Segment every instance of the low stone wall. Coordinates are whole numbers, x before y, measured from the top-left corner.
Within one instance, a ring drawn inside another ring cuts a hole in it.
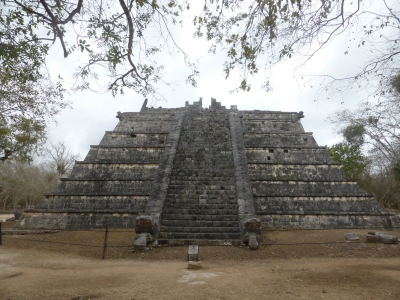
[[[132,147],[120,148],[106,147],[92,146],[88,154],[85,159],[85,161],[90,162],[105,162],[124,163],[128,162],[143,163],[158,163],[161,156],[164,150],[164,147],[152,148],[130,148]]]
[[[391,215],[379,214],[374,215],[370,214],[324,214],[322,211],[319,215],[303,214],[305,215],[297,214],[269,214],[263,215],[257,214],[257,217],[261,219],[263,229],[274,228],[280,228],[289,229],[293,228],[314,229],[358,228],[385,228],[390,229],[393,227],[400,226],[400,217]]]
[[[304,148],[294,148],[290,146],[281,148],[275,148],[272,146],[269,148],[246,148],[246,155],[248,164],[257,163],[279,164],[282,163],[305,163],[303,162],[312,163],[332,163],[331,159],[325,148],[322,147],[318,148],[312,148],[308,149]]]
[[[72,195],[68,196],[63,196],[55,195],[43,199],[35,208],[38,209],[69,210],[106,210],[112,208],[117,211],[122,210],[132,211],[131,210],[140,212],[144,211],[147,201],[148,196],[120,196],[122,195],[114,196],[110,195],[96,196],[76,196]]]
[[[16,226],[15,229],[24,229],[28,228],[58,230],[73,230],[96,229],[101,229],[106,227],[107,225],[111,228],[134,228],[137,214],[129,213],[118,213],[114,211],[109,213],[99,212],[93,210],[92,212],[82,213],[33,213],[25,212]]]
[[[284,147],[291,144],[291,147],[307,148],[308,147],[317,147],[317,143],[311,133],[262,133],[264,134],[256,133],[249,134],[244,134],[244,143],[248,148],[255,147],[268,147],[272,145],[275,147]]]
[[[73,180],[66,180],[61,182],[57,190],[57,193],[71,193],[72,190],[74,194],[97,194],[118,195],[129,194],[148,195],[150,192],[152,184],[152,181],[113,180],[79,180],[81,181]]]
[[[108,163],[87,163],[79,162],[74,164],[75,165],[69,177],[75,179],[82,179],[82,180],[90,178],[93,179],[111,179],[115,178],[127,180],[147,180],[152,181],[154,178],[158,167],[158,163],[137,164],[135,163],[128,164]]]
[[[288,213],[295,212],[299,214],[312,214],[316,212],[331,212],[344,213],[365,212],[365,207],[368,207],[368,212],[381,212],[381,207],[372,196],[370,197],[329,197],[325,196],[321,197],[312,197],[308,196],[302,197],[255,197],[256,212],[266,214],[274,212],[277,213]]]

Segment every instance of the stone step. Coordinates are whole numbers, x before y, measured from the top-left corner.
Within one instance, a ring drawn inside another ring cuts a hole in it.
[[[192,151],[184,149],[180,149],[177,153],[176,159],[179,161],[179,160],[192,159],[196,160],[200,158],[203,158],[209,160],[220,158],[222,159],[226,159],[232,157],[232,154],[229,148],[217,148],[213,149],[209,149],[205,151],[193,150]]]
[[[174,168],[181,169],[195,170],[199,170],[199,172],[204,172],[208,171],[208,172],[216,170],[223,170],[224,174],[230,174],[225,170],[231,170],[229,171],[233,172],[234,165],[233,164],[229,162],[229,163],[222,164],[217,161],[212,162],[212,161],[199,160],[199,161],[188,160],[186,161],[175,161],[174,166]]]
[[[188,148],[189,151],[194,151],[197,149],[227,149],[227,150],[231,149],[231,141],[227,138],[226,133],[221,133],[220,135],[212,136],[207,136],[207,134],[202,134],[199,136],[195,138],[190,138],[182,137],[180,145],[180,149],[183,149]],[[214,141],[218,140],[219,142],[217,143]]]
[[[170,201],[175,204],[175,203],[180,204],[186,203],[191,204],[235,204],[237,203],[236,196],[234,195],[230,196],[224,195],[214,195],[192,194],[182,195],[176,194],[168,194],[167,196],[167,200]]]
[[[198,239],[217,240],[236,240],[240,239],[240,233],[196,233],[168,232],[160,232],[159,234],[159,238],[162,239]]]
[[[158,244],[161,245],[189,245],[210,246],[240,246],[242,242],[238,239],[226,240],[216,240],[194,239],[158,239]]]
[[[201,171],[200,172],[196,170],[186,170],[184,171],[173,171],[171,176],[170,179],[172,181],[180,181],[185,182],[196,181],[200,181],[207,180],[214,183],[215,181],[215,185],[220,185],[221,183],[225,183],[223,184],[229,183],[229,185],[235,185],[235,179],[234,177],[230,172],[226,171],[222,173],[221,171],[219,174],[221,176],[214,176],[216,175],[209,172],[205,173]]]
[[[184,193],[168,192],[167,194],[167,198],[165,199],[172,200],[179,203],[180,199],[184,202],[189,202],[194,201],[194,203],[198,203],[199,199],[201,199],[205,201],[211,201],[215,200],[219,203],[214,203],[217,204],[224,204],[220,201],[222,200],[229,201],[231,205],[235,203],[235,201],[230,201],[236,199],[236,193],[232,193],[228,194],[224,193],[213,193],[209,191],[191,191],[193,192],[182,194]]]
[[[171,214],[163,213],[162,221],[182,220],[201,221],[238,221],[238,217],[237,213],[229,215],[225,214],[226,215],[206,214],[177,214],[173,213]]]
[[[232,190],[237,188],[236,187],[236,183],[232,180],[223,181],[221,180],[215,182],[210,178],[199,179],[193,177],[193,178],[189,179],[189,180],[185,178],[183,179],[174,180],[170,180],[170,185],[175,186],[211,186],[211,185],[215,186],[219,186],[221,190],[228,189]]]
[[[205,201],[205,203],[211,202],[215,202],[212,204],[224,204],[225,201],[227,205],[228,204],[233,204],[237,202],[233,201],[236,199],[236,193],[230,195],[226,194],[222,194],[208,193],[210,192],[206,191],[205,190],[203,194],[202,191],[196,191],[189,193],[189,192],[185,194],[169,193],[167,195],[167,199],[174,200],[175,203],[180,203],[180,199],[183,202],[196,204],[200,204],[199,200]]]
[[[220,123],[218,124],[214,118],[212,121],[216,126],[211,132],[203,125],[205,124],[200,124],[195,122],[187,127],[185,124],[182,131],[186,133],[187,132],[192,133],[192,138],[198,138],[198,137],[203,135],[207,137],[208,136],[215,136],[219,134],[226,134],[226,132],[230,132],[229,131],[228,127],[224,126],[225,124]],[[186,135],[187,138],[191,137],[189,136],[191,135]],[[216,127],[218,126],[219,128]]]
[[[220,165],[212,163],[207,163],[203,162],[202,164],[198,163],[194,164],[193,162],[190,161],[183,163],[176,163],[173,168],[177,167],[177,171],[178,170],[186,169],[184,170],[191,171],[193,175],[199,174],[196,176],[207,176],[210,174],[215,174],[217,178],[218,177],[233,177],[234,167],[230,165]],[[173,175],[175,176],[179,174],[180,175],[185,175],[181,173],[174,173]]]
[[[237,227],[239,226],[239,222],[235,220],[225,221],[220,221],[194,220],[162,220],[161,223],[162,226],[181,227],[187,226],[190,227]]]
[[[186,204],[197,205],[229,205],[227,204],[233,205],[237,205],[237,200],[235,197],[229,198],[217,198],[215,197],[203,199],[201,200],[206,202],[204,203],[200,203],[200,199],[198,198],[188,198],[182,199],[181,197],[173,198],[173,195],[168,195],[167,198],[166,205],[170,204],[174,207],[181,207],[181,206]]]
[[[238,207],[237,203],[235,204],[209,204],[189,203],[171,203],[169,202],[165,204],[164,209],[174,209],[178,208],[183,209],[230,209],[238,209]]]
[[[228,164],[232,164],[231,159],[232,159],[232,155],[231,154],[227,155],[223,155],[218,153],[220,150],[216,151],[212,151],[209,155],[204,155],[196,152],[191,155],[185,155],[187,154],[182,155],[179,153],[177,153],[177,157],[174,161],[175,165],[176,163],[197,162],[197,163],[204,162],[217,162],[221,164],[222,165]],[[214,152],[216,153],[211,153]]]
[[[236,191],[234,190],[220,190],[200,189],[202,188],[196,189],[191,189],[189,185],[187,189],[183,185],[181,189],[179,189],[169,190],[167,194],[167,195],[171,195],[175,196],[175,198],[179,197],[186,198],[199,198],[200,195],[208,198],[212,198],[214,197],[215,199],[219,198],[224,197],[228,199],[235,198],[236,196]]]
[[[171,179],[186,180],[190,181],[191,180],[207,180],[212,181],[213,177],[214,179],[215,177],[217,182],[222,181],[226,181],[230,182],[231,181],[236,182],[233,180],[235,180],[234,176],[231,172],[231,171],[227,169],[217,170],[211,170],[203,169],[199,170],[193,169],[185,169],[185,172],[180,171],[176,171],[172,173]]]
[[[215,182],[212,178],[207,178],[209,179],[199,180],[184,180],[186,179],[178,180],[173,180],[171,179],[169,183],[170,186],[217,186],[222,190],[234,190],[236,189],[236,185],[234,183],[226,181],[227,182],[219,181]]]
[[[225,200],[228,201],[233,204],[232,200],[236,199],[236,193],[232,193],[228,194],[224,193],[220,193],[216,194],[209,191],[193,191],[189,193],[181,193],[179,194],[175,192],[171,192],[167,193],[167,199],[174,200],[176,201],[174,202],[179,202],[179,200],[183,200],[183,202],[197,201],[200,199],[204,199],[205,201],[212,200],[216,200],[221,204],[221,200]],[[217,204],[219,203],[214,203]]]
[[[183,148],[179,149],[176,154],[178,156],[175,158],[180,159],[191,158],[195,159],[201,157],[209,158],[211,159],[216,157],[227,158],[232,157],[232,152],[230,148],[223,147],[213,148],[202,150],[201,150],[194,148],[193,150],[193,145],[190,145],[192,150],[187,149]]]
[[[190,169],[191,170],[184,168],[186,169],[180,170],[173,170],[171,178],[180,178],[183,180],[189,179],[190,180],[194,179],[197,180],[201,180],[205,179],[210,180],[216,177],[216,181],[234,180],[234,177],[231,170],[226,169],[222,170],[208,170],[200,169],[202,170]]]
[[[238,214],[238,210],[236,209],[185,209],[175,208],[173,209],[169,208],[165,208],[163,211],[163,216],[168,216],[168,214],[185,215],[189,214],[190,215],[231,215]]]
[[[220,186],[210,185],[170,185],[168,190],[168,194],[182,194],[193,193],[197,194],[218,195],[236,195],[236,187],[230,187],[233,189],[223,189],[222,190]]]
[[[239,227],[237,225],[234,227],[200,227],[194,226],[196,227],[184,226],[160,226],[160,231],[162,232],[175,233],[240,233]]]

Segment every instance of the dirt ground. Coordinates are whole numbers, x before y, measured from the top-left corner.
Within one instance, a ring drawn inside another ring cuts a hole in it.
[[[101,260],[104,240],[104,231],[61,232],[41,235],[3,235],[3,244],[0,248],[0,299],[169,299],[352,299],[400,299],[400,245],[368,244],[362,240],[357,242],[345,242],[344,233],[349,232],[367,233],[367,230],[312,230],[290,231],[264,231],[263,244],[258,251],[251,251],[244,247],[220,246],[199,246],[204,268],[194,271],[188,270],[186,259],[187,247],[159,247],[143,253],[132,252],[134,232],[130,230],[110,230],[106,260]],[[400,236],[400,231],[378,231]],[[12,226],[6,223],[3,228]]]

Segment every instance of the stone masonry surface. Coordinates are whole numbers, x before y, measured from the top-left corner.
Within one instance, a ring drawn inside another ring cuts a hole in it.
[[[346,178],[341,165],[332,161],[325,148],[318,146],[311,132],[305,132],[300,121],[303,116],[303,112],[241,111],[232,106],[229,110],[213,99],[210,108],[203,109],[201,100],[177,109],[149,108],[146,100],[140,112],[117,113],[119,122],[113,131],[107,131],[99,145],[92,146],[85,159],[76,163],[69,177],[62,179],[56,192],[46,195],[36,207],[25,211],[15,228],[56,229],[93,229],[108,226],[118,228],[133,228],[138,215],[149,216],[154,223],[154,230],[158,243],[199,244],[206,242],[228,242],[236,243],[244,240],[243,222],[250,219],[254,221],[246,224],[248,228],[260,221],[263,227],[282,228],[366,228],[400,226],[399,218],[382,208],[375,199]]]
[[[238,210],[233,159],[229,125],[229,113],[225,110],[209,110],[191,109],[187,111],[171,177],[162,217],[160,230],[159,243],[163,243],[167,240],[239,240],[240,236],[238,220]]]

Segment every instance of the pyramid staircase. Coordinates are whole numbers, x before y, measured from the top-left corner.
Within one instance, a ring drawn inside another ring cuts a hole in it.
[[[238,218],[238,207],[236,195],[235,177],[229,123],[229,114],[225,111],[218,110],[208,111],[193,109],[186,112],[186,114],[171,176],[162,216],[158,243],[188,244],[192,243],[201,244],[204,240],[213,243],[227,242],[240,243],[240,234]]]

